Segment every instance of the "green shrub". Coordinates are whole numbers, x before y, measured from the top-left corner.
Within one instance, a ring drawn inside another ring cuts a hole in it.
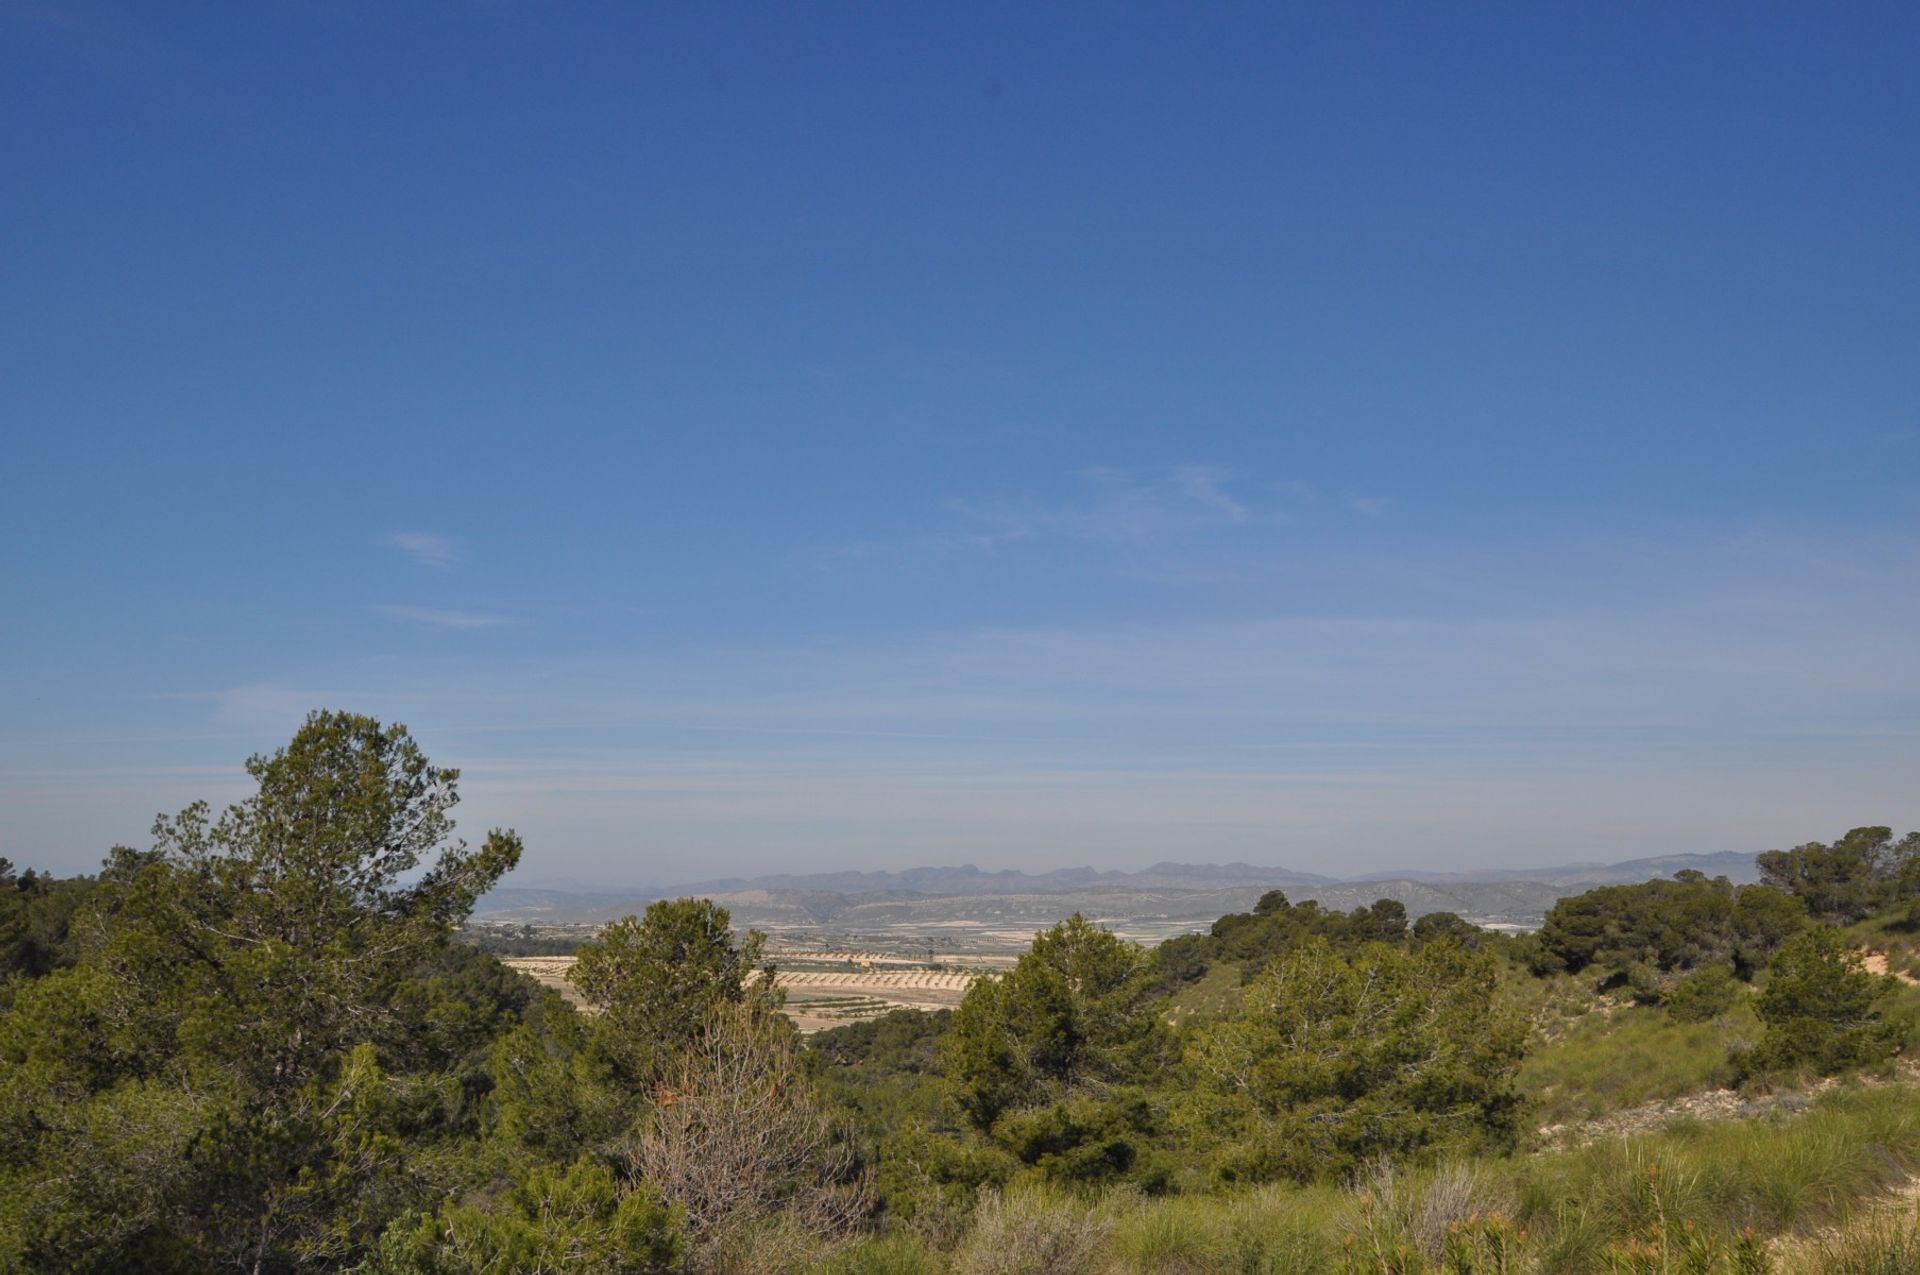
[[[608,1167],[584,1159],[566,1169],[539,1166],[489,1207],[465,1204],[445,1206],[438,1215],[398,1223],[383,1236],[375,1255],[363,1269],[367,1275],[457,1275],[471,1271],[564,1269],[588,1275],[639,1275],[680,1271],[684,1255],[677,1214],[645,1186],[624,1191]]]
[[[1665,991],[1664,1005],[1675,1020],[1687,1023],[1707,1022],[1729,1011],[1744,992],[1731,968],[1725,965],[1713,964],[1704,966],[1679,980]]]
[[[1757,1000],[1757,1010],[1767,1029],[1747,1063],[1758,1071],[1781,1071],[1805,1066],[1825,1075],[1886,1060],[1898,1050],[1905,1031],[1885,1018],[1879,1005],[1897,988],[1895,979],[1866,971],[1862,954],[1836,929],[1817,927],[1804,931],[1784,945],[1773,961],[1767,986]]]
[[[1348,1174],[1372,1157],[1418,1153],[1432,1148],[1509,1144],[1517,1126],[1519,1101],[1513,1080],[1524,1049],[1525,1027],[1499,998],[1499,966],[1494,956],[1440,939],[1412,951],[1376,942],[1345,952],[1316,937],[1287,952],[1246,988],[1239,1011],[1193,1033],[1188,1054],[1195,1084],[1179,1100],[1179,1118],[1198,1143],[1213,1147],[1215,1172],[1224,1181],[1308,1180]]]

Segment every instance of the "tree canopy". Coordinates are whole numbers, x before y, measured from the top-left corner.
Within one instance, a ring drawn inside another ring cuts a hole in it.
[[[1768,885],[1733,886],[1725,877],[1710,879],[1693,871],[1669,880],[1651,880],[1642,884],[1602,886],[1559,901],[1548,913],[1536,939],[1542,967],[1578,973],[1591,966],[1619,974],[1639,964],[1664,972],[1685,971],[1709,964],[1726,964],[1747,975],[1762,967],[1781,943],[1806,924],[1806,906],[1794,896]]]
[[[1031,948],[1003,978],[976,981],[955,1013],[941,1060],[957,1105],[976,1126],[987,1129],[1009,1109],[1045,1104],[1089,1087],[1123,1081],[1155,1063],[1164,1035],[1151,1002],[1147,958],[1142,949],[1075,915],[1037,936]]]
[[[247,762],[257,790],[215,818],[203,802],[157,822],[150,853],[116,852],[89,903],[73,963],[22,986],[0,1027],[0,1229],[7,1261],[41,1269],[278,1270],[340,1260],[366,1243],[389,1214],[425,1185],[402,1151],[450,1135],[473,1115],[440,1087],[474,1064],[493,1017],[512,1014],[527,996],[516,981],[483,987],[464,972],[468,954],[446,942],[475,899],[519,858],[519,839],[497,830],[476,850],[451,839],[458,772],[431,767],[404,728],[345,713],[313,713],[285,748]]]
[[[479,896],[520,858],[519,838],[497,829],[473,848],[453,835],[459,773],[430,763],[405,728],[346,713],[315,712],[283,749],[248,760],[251,795],[218,813],[202,802],[157,821],[149,848],[114,847],[95,876],[59,881],[0,861],[0,1272],[350,1272],[405,1275],[562,1270],[690,1275],[797,1268],[856,1234],[893,1226],[946,1237],[995,1188],[1204,1192],[1219,1184],[1348,1178],[1382,1164],[1512,1149],[1523,1120],[1516,1074],[1529,1037],[1522,1010],[1573,990],[1577,1014],[1627,982],[1659,1023],[1702,1024],[1753,1007],[1762,1037],[1727,1065],[1750,1077],[1826,1073],[1885,1062],[1909,1030],[1837,922],[1910,896],[1916,847],[1877,827],[1766,860],[1770,884],[1739,887],[1695,873],[1563,899],[1531,944],[1514,944],[1443,913],[1413,923],[1393,900],[1336,913],[1268,891],[1252,909],[1148,951],[1077,914],[1040,932],[1009,970],[975,979],[954,1011],[904,1012],[803,1040],[785,1017],[764,939],[706,898],[662,899],[581,943],[570,977],[588,1012],[505,967],[460,927]]]
[[[1896,842],[1890,826],[1864,826],[1853,829],[1831,844],[1812,842],[1787,850],[1772,850],[1758,856],[1756,862],[1764,882],[1800,898],[1814,917],[1831,922],[1851,923],[1898,902],[1920,898],[1920,832],[1911,832]]]
[[[603,1015],[598,1026],[611,1054],[635,1083],[649,1083],[685,1044],[696,1037],[713,1011],[722,1004],[752,1003],[769,1010],[780,1002],[773,969],[763,961],[764,936],[752,931],[736,944],[727,910],[705,899],[660,900],[646,907],[643,917],[630,916],[604,927],[595,939],[580,946],[567,977]]]
[[[1498,1004],[1498,960],[1445,939],[1411,950],[1376,941],[1346,952],[1323,939],[1312,939],[1279,958],[1246,988],[1237,1011],[1198,1033],[1188,1054],[1193,1083],[1184,1104],[1185,1121],[1216,1153],[1219,1172],[1236,1180],[1320,1177],[1377,1157],[1439,1145],[1504,1144],[1515,1131],[1519,1102],[1512,1083],[1526,1042],[1523,1022]]]

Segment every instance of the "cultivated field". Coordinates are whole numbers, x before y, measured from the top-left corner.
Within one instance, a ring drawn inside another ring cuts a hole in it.
[[[778,970],[776,983],[787,992],[785,1011],[801,1030],[809,1032],[877,1016],[903,1006],[929,1010],[955,1007],[979,973],[968,971],[897,968],[875,970],[819,969]],[[577,992],[564,976],[575,960],[570,956],[503,957],[505,964],[560,992],[576,1005],[582,1004]]]

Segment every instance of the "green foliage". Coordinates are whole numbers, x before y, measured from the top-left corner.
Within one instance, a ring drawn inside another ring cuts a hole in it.
[[[1524,1025],[1498,1005],[1498,964],[1493,956],[1440,941],[1411,952],[1378,942],[1346,954],[1323,941],[1311,941],[1279,960],[1249,986],[1238,1014],[1200,1029],[1188,1053],[1194,1086],[1183,1102],[1185,1124],[1202,1141],[1218,1145],[1217,1170],[1229,1180],[1306,1179],[1347,1172],[1366,1159],[1446,1145],[1505,1145],[1517,1128],[1518,1102],[1513,1079],[1524,1048]]]
[[[1109,1184],[1126,1181],[1151,1194],[1170,1188],[1174,1168],[1162,1150],[1166,1132],[1152,1102],[1141,1092],[1123,1092],[1098,1098],[1079,1094],[1039,1108],[1010,1113],[994,1129],[994,1140],[1048,1182],[1063,1185]]]
[[[917,1232],[900,1233],[885,1246],[885,1266],[828,1265],[826,1270],[938,1271],[945,1253],[958,1271],[1249,1272],[1319,1275],[1350,1269],[1430,1275],[1507,1270],[1535,1275],[1604,1275],[1611,1261],[1665,1260],[1667,1275],[1679,1275],[1708,1253],[1714,1275],[1746,1275],[1759,1270],[1764,1241],[1796,1234],[1813,1237],[1790,1245],[1772,1265],[1775,1271],[1910,1272],[1913,1228],[1898,1212],[1859,1216],[1843,1230],[1831,1231],[1920,1166],[1920,1114],[1911,1085],[1837,1091],[1796,1117],[1697,1124],[1540,1155],[1449,1161],[1430,1168],[1368,1169],[1351,1185],[1268,1186],[1146,1198],[1122,1191],[1099,1196],[1024,1186],[988,1194],[976,1214],[953,1236],[916,1241]]]
[[[945,1092],[937,1074],[936,1059],[939,1044],[949,1030],[953,1012],[900,1009],[873,1019],[816,1033],[808,1042],[807,1067],[830,1101],[854,1113],[865,1136],[877,1143],[911,1125],[935,1125],[941,1121]]]
[[[24,984],[0,1024],[0,1195],[17,1206],[5,1228],[15,1264],[42,1269],[276,1269],[345,1263],[432,1183],[433,1147],[474,1127],[486,1039],[525,1004],[525,986],[448,952],[450,928],[520,853],[517,838],[497,831],[477,851],[450,840],[457,773],[432,767],[404,730],[350,714],[314,713],[284,750],[248,761],[256,792],[215,819],[204,804],[157,823],[154,852],[116,851],[87,900],[89,936],[70,966]]]
[[[864,1081],[899,1074],[927,1075],[934,1072],[937,1046],[951,1026],[952,1012],[947,1010],[898,1009],[875,1018],[819,1032],[810,1039],[811,1051],[823,1066],[845,1069],[852,1068]]]
[[[1476,948],[1497,944],[1497,937],[1449,912],[1430,913],[1409,925],[1405,905],[1387,898],[1346,913],[1324,910],[1313,900],[1294,905],[1281,890],[1271,890],[1262,895],[1250,913],[1224,915],[1204,934],[1181,935],[1166,941],[1152,952],[1156,991],[1171,995],[1208,977],[1209,972],[1227,964],[1239,970],[1243,979],[1252,979],[1273,958],[1315,938],[1346,950],[1371,942],[1414,945],[1446,939],[1461,947]]]
[[[1611,1013],[1592,1010],[1563,1025],[1558,1025],[1528,1052],[1518,1075],[1531,1117],[1540,1124],[1559,1124],[1595,1118],[1626,1108],[1672,1099],[1733,1083],[1738,1073],[1729,1058],[1729,1043],[1758,1041],[1761,1029],[1747,994],[1724,1014],[1708,1021],[1684,1022],[1667,1009],[1639,1006],[1620,1008]]]
[[[703,898],[653,902],[641,917],[630,916],[603,928],[595,939],[581,945],[567,977],[601,1013],[595,1025],[608,1053],[629,1083],[641,1087],[656,1080],[677,1051],[697,1035],[711,1014],[721,1005],[749,1003],[770,1009],[779,1002],[771,967],[763,964],[764,935],[752,930],[737,944],[731,931],[729,911]]]
[[[600,1052],[592,1027],[556,994],[545,991],[519,1024],[497,1037],[490,1046],[486,1071],[494,1084],[489,1096],[492,1117],[491,1134],[511,1168],[539,1162],[565,1162],[610,1144],[632,1119],[632,1099],[616,1083],[611,1062]]]
[[[576,936],[541,934],[531,926],[510,927],[495,925],[464,927],[458,938],[496,956],[574,955],[584,940]]]
[[[202,804],[158,823],[152,851],[114,850],[98,876],[66,883],[0,868],[0,1273],[360,1270],[375,1275],[494,1271],[801,1271],[1062,1271],[1467,1272],[1647,1270],[1742,1275],[1761,1269],[1760,1234],[1833,1226],[1845,1207],[1920,1167],[1920,1125],[1909,1086],[1829,1097],[1802,1116],[1675,1128],[1636,1139],[1512,1157],[1525,1093],[1532,1119],[1573,1119],[1726,1080],[1726,1041],[1758,1037],[1751,1069],[1833,1071],[1884,1060],[1903,1033],[1851,936],[1807,923],[1806,909],[1844,917],[1867,876],[1892,910],[1860,928],[1893,947],[1916,856],[1875,828],[1776,866],[1792,893],[1681,874],[1675,881],[1590,892],[1555,909],[1528,978],[1509,945],[1441,913],[1412,924],[1394,903],[1331,914],[1271,892],[1250,912],[1148,953],[1077,916],[1043,933],[1004,977],[980,980],[952,1014],[905,1011],[801,1040],[782,1017],[759,934],[734,937],[725,911],[702,899],[659,903],[585,943],[573,977],[597,1013],[586,1016],[455,935],[474,899],[518,857],[518,839],[496,832],[474,851],[450,836],[457,774],[431,766],[402,728],[323,712],[278,753],[249,762],[257,792],[218,816]],[[1908,1232],[1849,1229],[1848,1270],[1899,1269]],[[1640,1003],[1561,973],[1601,970]],[[1739,981],[1773,958],[1757,995]],[[1540,1047],[1522,1064],[1529,1015]]]
[[[30,870],[16,875],[12,864],[0,856],[0,1009],[5,1007],[5,987],[11,977],[38,978],[77,960],[77,937],[73,932],[74,922],[99,886],[93,878],[54,878]]]
[[[1451,912],[1441,911],[1424,914],[1413,923],[1410,933],[1416,942],[1425,943],[1447,939],[1465,947],[1477,946],[1488,939],[1488,932]]]
[[[1658,1164],[1650,1161],[1645,1165],[1645,1210],[1652,1217],[1642,1234],[1608,1245],[1603,1255],[1608,1275],[1765,1275],[1770,1266],[1765,1243],[1750,1226],[1744,1229],[1729,1243],[1688,1219],[1668,1215]]]
[[[1727,1013],[1745,993],[1730,968],[1724,965],[1712,964],[1699,967],[1664,990],[1663,1002],[1669,1014],[1677,1021],[1687,1023],[1706,1022]]]
[[[578,1272],[584,1275],[663,1275],[684,1269],[677,1214],[644,1185],[624,1190],[608,1166],[584,1159],[565,1167],[536,1165],[501,1198],[453,1205],[390,1228],[372,1257],[359,1269],[366,1275],[470,1275],[474,1272]]]
[[[1249,971],[1254,972],[1267,961],[1313,938],[1342,948],[1370,942],[1402,942],[1408,935],[1406,909],[1400,902],[1386,898],[1348,913],[1323,911],[1314,900],[1294,905],[1277,889],[1262,896],[1253,913],[1224,916],[1214,923],[1208,937],[1212,941],[1200,950],[1208,960],[1224,959],[1250,962]]]
[[[1756,861],[1764,881],[1803,900],[1814,917],[1839,924],[1855,922],[1895,903],[1920,898],[1920,832],[1912,832],[1896,843],[1889,826],[1856,827],[1832,844],[1810,843],[1791,849],[1765,852]]]
[[[1005,1186],[1021,1168],[1010,1152],[981,1140],[962,1141],[919,1125],[909,1125],[886,1137],[879,1145],[875,1189],[885,1215],[936,1231],[952,1230],[967,1215],[981,1191]]]
[[[1087,1087],[1124,1083],[1162,1063],[1171,1044],[1151,1001],[1151,971],[1143,950],[1076,915],[1037,936],[1030,951],[1003,977],[976,981],[956,1011],[938,1057],[956,1106],[975,1127],[988,1130],[1009,1110],[1044,1105]]]
[[[1747,1061],[1755,1069],[1764,1071],[1807,1067],[1823,1075],[1882,1061],[1895,1054],[1905,1034],[1901,1025],[1887,1020],[1879,1006],[1898,988],[1895,979],[1866,971],[1861,953],[1839,932],[1824,926],[1803,932],[1783,946],[1773,962],[1766,987],[1757,1000],[1757,1010],[1767,1030]]]
[[[1547,915],[1537,937],[1537,972],[1568,971],[1576,974],[1592,966],[1622,976],[1639,964],[1664,973],[1713,964],[1727,964],[1743,975],[1760,968],[1780,944],[1805,924],[1805,906],[1788,894],[1770,886],[1734,886],[1725,878],[1708,879],[1698,872],[1685,872],[1670,880],[1600,887],[1558,902]]]
[[[1181,987],[1202,979],[1214,962],[1215,944],[1210,935],[1182,934],[1164,941],[1153,950],[1152,960],[1156,975],[1155,990],[1162,994],[1172,993]]]
[[[816,1275],[943,1275],[949,1268],[943,1256],[915,1237],[904,1235],[888,1235],[860,1240],[840,1250],[812,1268]]]

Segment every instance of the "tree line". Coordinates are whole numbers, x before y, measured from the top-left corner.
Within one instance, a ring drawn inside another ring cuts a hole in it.
[[[254,793],[220,813],[202,804],[157,821],[149,849],[114,848],[96,876],[58,880],[0,863],[0,1271],[356,1271],[384,1275],[493,1271],[745,1271],[797,1269],[844,1238],[902,1226],[949,1234],[983,1190],[1031,1180],[1082,1191],[1192,1192],[1260,1182],[1342,1179],[1378,1163],[1514,1149],[1525,1121],[1516,1078],[1531,1037],[1514,980],[1578,977],[1705,1019],[1750,996],[1766,1030],[1743,1064],[1751,1071],[1835,1070],[1888,1057],[1904,1036],[1883,1011],[1888,982],[1866,972],[1840,925],[1920,899],[1920,839],[1877,828],[1760,857],[1763,884],[1739,887],[1695,873],[1563,899],[1536,936],[1510,941],[1443,914],[1412,921],[1394,901],[1339,914],[1271,892],[1251,911],[1148,951],[1076,916],[1044,931],[1005,975],[977,982],[954,1012],[902,1012],[802,1039],[786,1021],[762,935],[736,933],[725,910],[697,898],[658,902],[582,944],[569,977],[594,1012],[584,1015],[458,935],[476,900],[519,860],[519,837],[497,829],[473,847],[454,836],[459,772],[431,764],[404,728],[345,713],[313,713],[286,747],[248,762]],[[1230,973],[1220,1003],[1184,1017],[1173,1006]]]

